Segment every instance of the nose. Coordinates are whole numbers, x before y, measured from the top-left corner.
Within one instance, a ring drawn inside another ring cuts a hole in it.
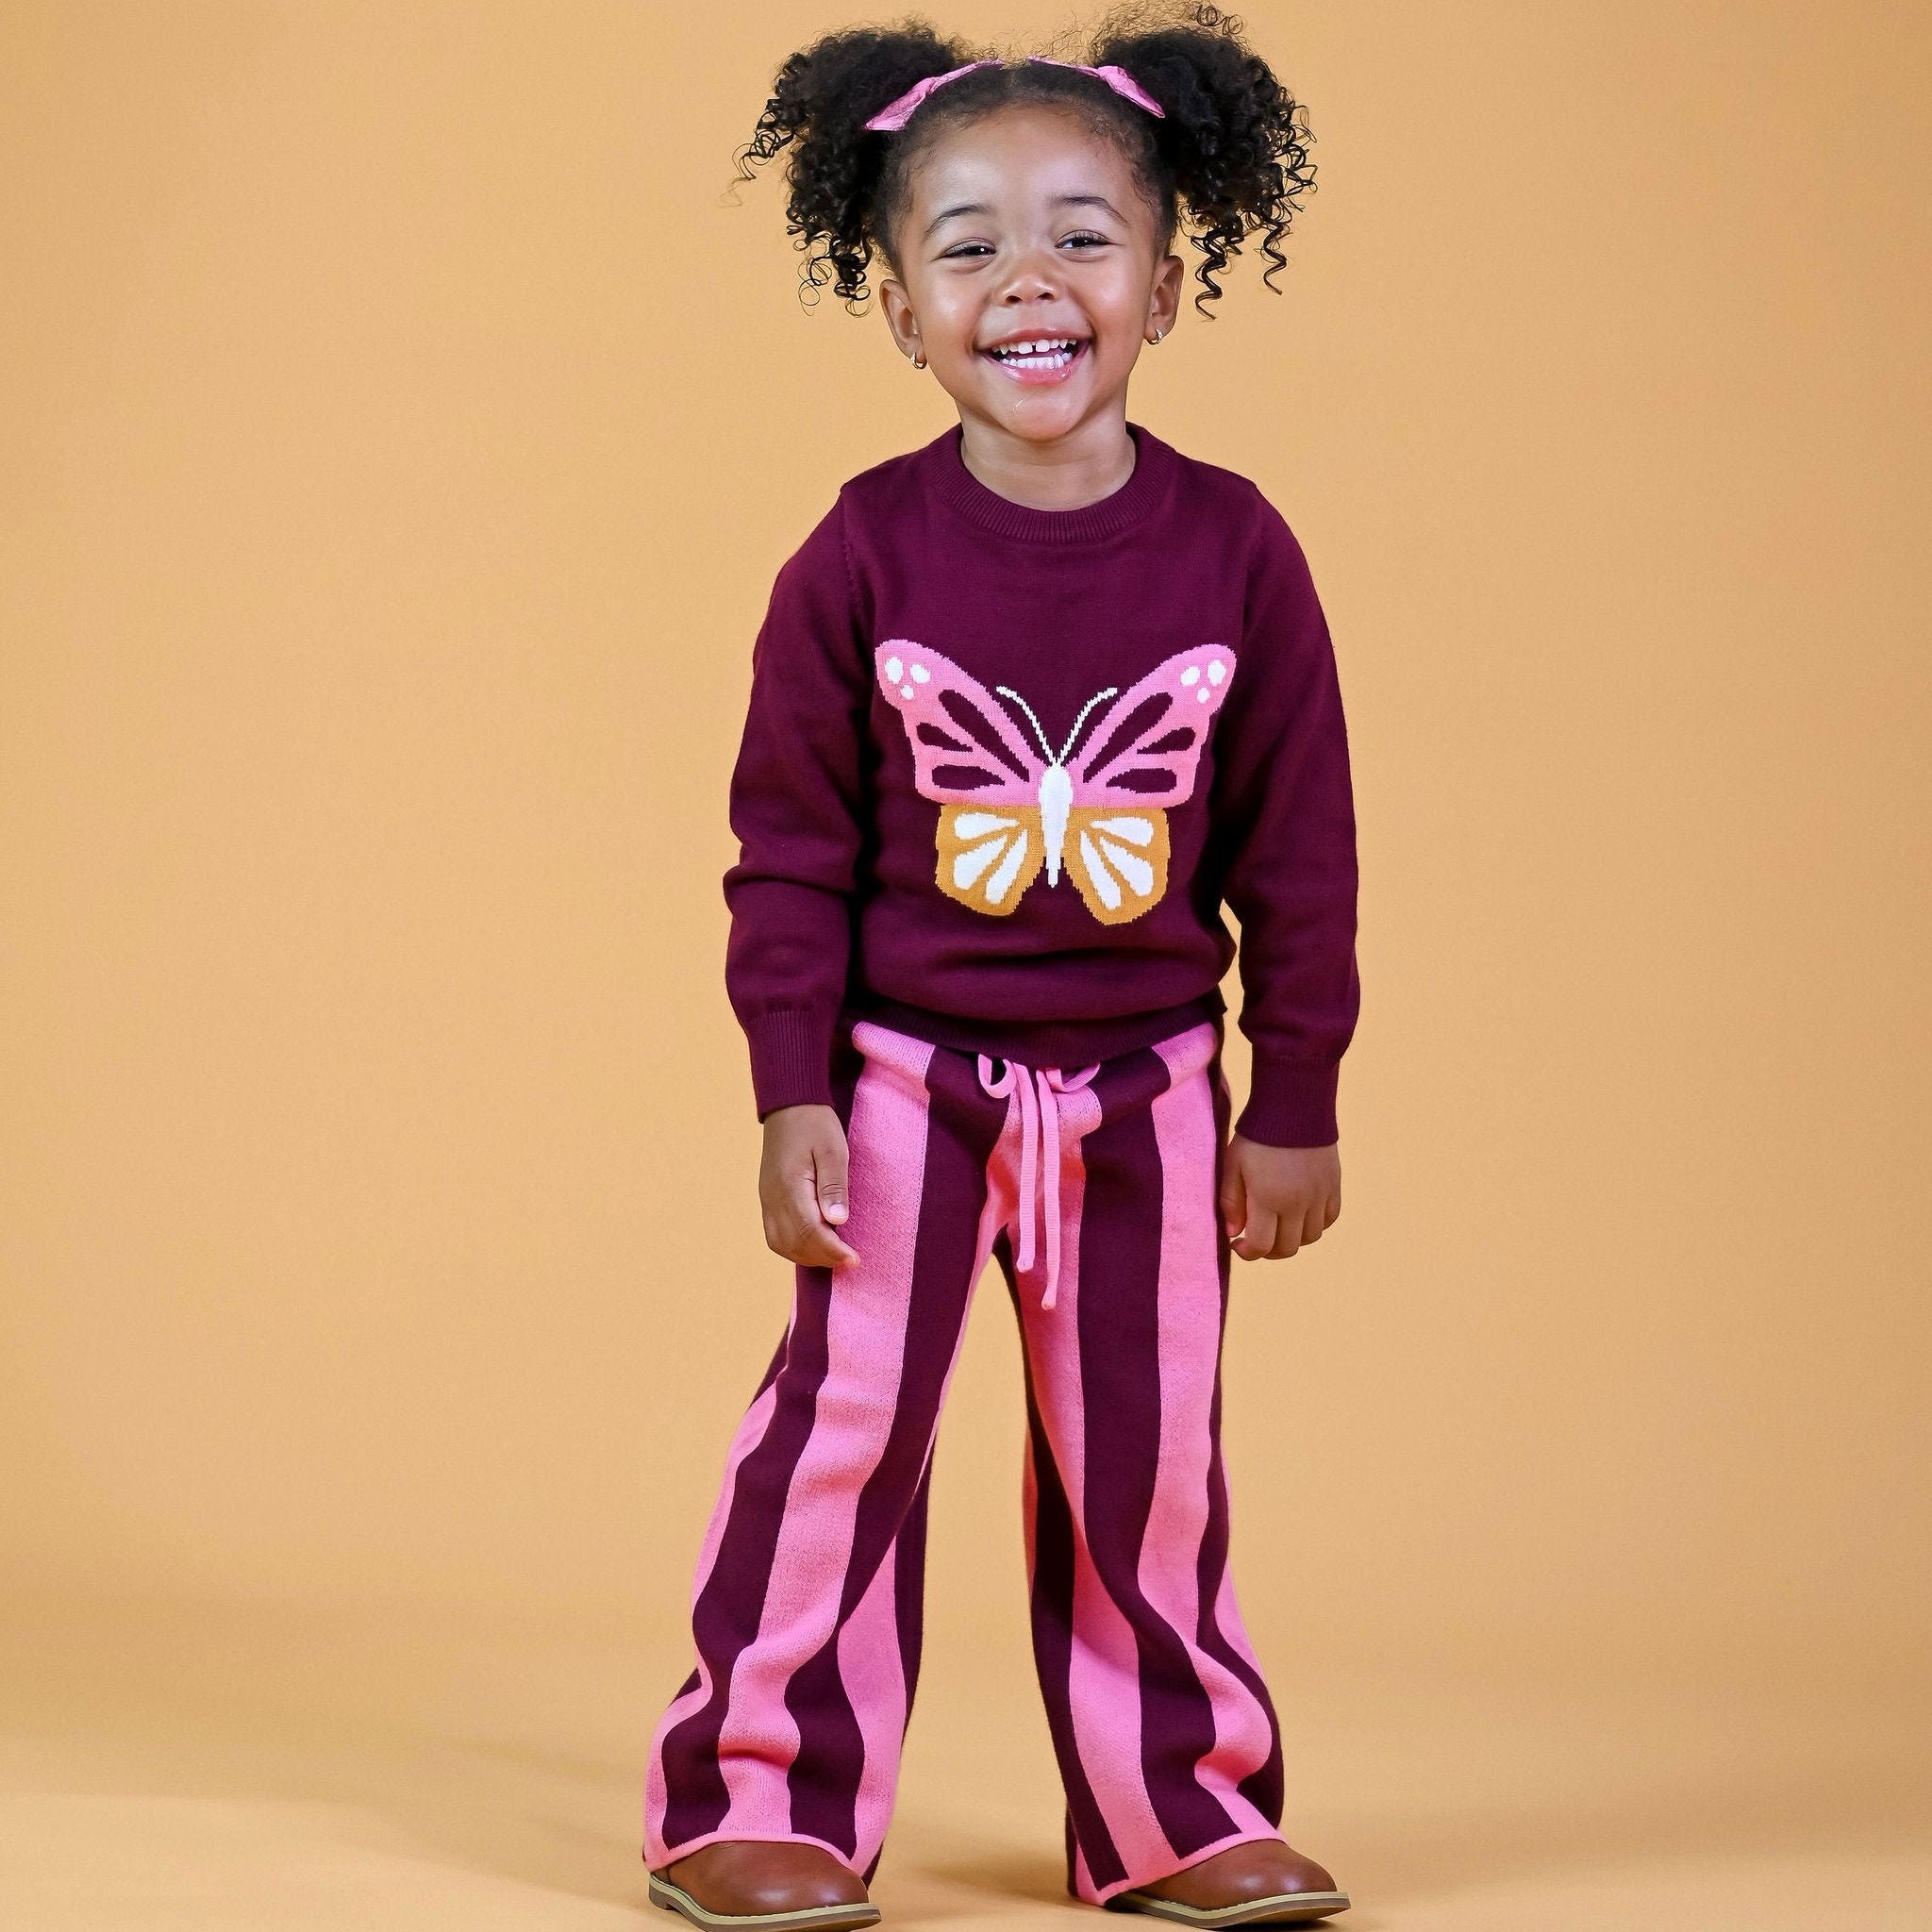
[[[1027,303],[1058,300],[1064,291],[1059,259],[1049,250],[1030,249],[1015,259],[1008,275],[998,291],[996,298],[1003,306],[1020,306]]]
[[[1005,320],[993,325],[1002,330],[1031,327],[1053,328],[1067,320],[1067,291],[1058,279],[1036,270],[1018,268],[993,296],[992,307]]]

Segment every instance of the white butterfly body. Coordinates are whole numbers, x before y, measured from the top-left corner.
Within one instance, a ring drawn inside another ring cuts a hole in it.
[[[1057,760],[1051,762],[1040,780],[1039,804],[1046,870],[1049,885],[1058,885],[1062,863],[1066,830],[1070,815],[1073,794],[1072,779],[1064,765]]]

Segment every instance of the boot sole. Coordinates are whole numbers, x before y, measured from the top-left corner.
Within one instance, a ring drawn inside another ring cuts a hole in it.
[[[654,1873],[648,1875],[648,1892],[651,1904],[682,1917],[709,1932],[856,1932],[877,1924],[881,1916],[878,1907],[867,1902],[809,1907],[765,1913],[729,1914],[711,1912],[698,1904],[688,1892]]]
[[[1138,1911],[1200,1928],[1307,1923],[1350,1907],[1348,1894],[1334,1890],[1284,1893],[1217,1907],[1194,1907],[1142,1891],[1124,1891],[1107,1901],[1107,1909]]]

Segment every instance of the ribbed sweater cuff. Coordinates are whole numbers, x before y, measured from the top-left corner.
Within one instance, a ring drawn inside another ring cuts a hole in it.
[[[806,1104],[832,1104],[830,1078],[831,1045],[837,1014],[810,1009],[784,1009],[758,1015],[746,1023],[755,1098],[759,1121],[782,1107]]]
[[[1253,1060],[1250,1097],[1235,1124],[1235,1130],[1257,1143],[1287,1147],[1327,1146],[1338,1141],[1337,1111],[1340,1062],[1309,1062],[1267,1058],[1257,1053]]]

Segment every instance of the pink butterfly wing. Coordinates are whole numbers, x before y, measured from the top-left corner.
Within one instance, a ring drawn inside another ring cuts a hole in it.
[[[1037,806],[1046,765],[1040,752],[1028,748],[1003,707],[974,677],[941,654],[903,638],[883,641],[875,650],[875,672],[881,691],[901,714],[915,761],[915,785],[920,795],[937,803],[1003,807]]]
[[[1209,723],[1221,708],[1236,666],[1235,654],[1225,646],[1209,643],[1175,653],[1110,704],[1068,762],[1074,807],[1111,806],[1173,807],[1191,797]]]

